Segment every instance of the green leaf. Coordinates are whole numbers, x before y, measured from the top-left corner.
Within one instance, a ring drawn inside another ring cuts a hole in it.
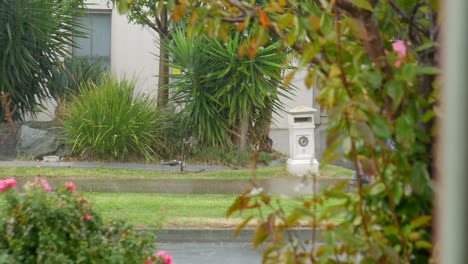
[[[233,237],[236,238],[239,234],[247,225],[253,217],[253,215],[252,215],[248,217],[235,229]]]
[[[415,124],[412,123],[410,119],[407,115],[402,115],[397,119],[395,123],[396,127],[396,139],[398,143],[411,145],[414,142],[415,138],[415,134],[414,130]]]
[[[371,71],[373,72],[368,72],[365,76],[370,84],[373,88],[377,88],[380,87],[381,84],[383,79],[382,75],[380,71]]]
[[[125,14],[129,11],[130,7],[130,6],[127,0],[120,0],[118,1],[117,2],[117,8],[120,14]]]
[[[394,110],[399,106],[401,102],[404,97],[404,90],[402,82],[398,80],[394,79],[395,80],[391,80],[385,84],[385,90],[388,96],[390,96],[393,100],[393,110]]]
[[[425,66],[421,67],[416,67],[416,73],[419,74],[423,74],[432,75],[439,74],[440,72],[439,68],[430,66]]]
[[[384,184],[382,183],[379,183],[375,184],[372,188],[370,192],[370,195],[374,196],[384,192],[385,188]]]
[[[425,226],[429,226],[430,225],[432,220],[432,216],[428,215],[424,215],[426,216],[420,216],[412,220],[410,224],[411,228],[415,229],[418,228]]]
[[[364,264],[378,264],[374,259],[370,258],[366,258],[364,259],[359,263]]]
[[[414,64],[409,63],[404,65],[402,71],[402,76],[404,80],[409,82],[413,81],[414,78],[416,73],[416,68]]]
[[[426,241],[418,241],[415,243],[416,247],[426,249],[432,249],[432,244]]]
[[[435,112],[433,110],[429,110],[425,112],[421,118],[421,121],[425,123],[430,121],[431,120],[435,117]]]
[[[374,115],[369,115],[369,122],[371,127],[377,136],[382,139],[386,139],[390,137],[391,136],[391,132],[390,128],[387,123],[382,117]]]
[[[253,248],[255,249],[262,243],[267,239],[269,234],[265,223],[264,223],[260,225],[255,229],[254,235]]]
[[[416,48],[415,47],[415,52],[419,52],[425,50],[429,48],[436,47],[438,46],[438,43],[434,42],[427,42],[425,43],[420,46]]]
[[[373,12],[374,10],[374,9],[371,5],[367,0],[352,0],[352,3],[359,7],[367,10]]]
[[[391,190],[395,204],[396,205],[398,205],[400,202],[403,196],[403,187],[401,183],[399,182],[397,182],[392,185]]]
[[[427,164],[420,162],[418,162],[413,165],[412,174],[412,179],[411,184],[414,190],[419,193],[422,193],[429,183],[429,174],[427,168]]]
[[[287,13],[285,14],[280,16],[280,18],[278,20],[277,24],[280,29],[283,29],[290,25],[294,17],[291,13]]]

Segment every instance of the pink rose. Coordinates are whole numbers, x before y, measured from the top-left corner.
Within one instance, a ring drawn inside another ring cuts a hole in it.
[[[45,179],[44,181],[43,179],[42,183],[43,189],[47,192],[53,191],[52,190],[52,188]]]
[[[144,264],[152,264],[153,263],[151,259],[152,258],[147,258],[146,263]]]
[[[84,206],[83,204],[83,209],[87,210],[88,209],[90,208],[89,205],[85,204]]]
[[[76,185],[72,182],[68,182],[66,183],[65,184],[65,185],[67,189],[67,190],[74,191],[76,190]]]
[[[166,252],[162,250],[158,250],[157,253],[157,257],[164,260],[164,264],[175,264],[172,261],[172,256],[168,253],[166,253]]]
[[[7,188],[12,188],[16,186],[17,185],[17,181],[16,180],[12,178],[7,178],[9,179],[5,179],[4,181],[7,186]]]
[[[396,40],[392,42],[392,45],[393,51],[397,53],[398,57],[402,59],[406,57],[407,55],[407,46],[410,46],[411,44],[410,42],[406,42],[401,40]],[[394,66],[398,68],[401,67],[402,63],[403,63],[402,60],[397,60],[394,65]]]
[[[85,220],[88,221],[92,218],[92,215],[89,213],[88,212],[85,216]]]
[[[17,183],[15,179],[11,178],[6,178],[8,179],[0,180],[0,192],[3,192],[9,189],[11,189],[15,187]]]
[[[34,183],[32,183],[28,186],[33,187],[38,186],[45,190],[47,192],[48,192],[52,191],[52,187],[48,184],[47,180],[43,179],[38,178],[40,177],[35,177],[35,179]]]

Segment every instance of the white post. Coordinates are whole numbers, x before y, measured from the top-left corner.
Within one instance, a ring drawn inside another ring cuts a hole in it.
[[[299,106],[289,111],[288,114],[289,131],[290,157],[287,162],[288,172],[297,176],[302,176],[308,173],[318,173],[319,169],[319,164],[315,157],[315,152],[314,131],[315,127],[314,120],[314,114],[317,110],[316,109],[303,106]]]
[[[438,186],[437,217],[437,233],[438,239],[437,243],[440,247],[440,257],[437,263],[444,264],[458,264],[467,263],[468,255],[468,238],[467,234],[468,212],[468,196],[467,192],[468,180],[468,165],[467,161],[468,155],[468,105],[466,100],[468,96],[468,76],[467,72],[468,66],[468,18],[466,14],[468,7],[468,0],[450,0],[439,2],[445,4],[440,15],[443,35],[442,49],[443,53],[443,67],[444,83],[442,91],[442,110],[440,136],[440,146],[438,150],[438,178],[440,182]]]

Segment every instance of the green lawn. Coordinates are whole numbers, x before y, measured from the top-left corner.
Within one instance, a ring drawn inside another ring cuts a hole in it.
[[[161,224],[167,227],[182,227],[206,226],[219,227],[233,227],[239,225],[242,218],[249,216],[252,212],[247,211],[241,216],[237,214],[229,218],[225,218],[226,211],[238,195],[182,195],[160,194],[118,193],[85,193],[85,196],[89,198],[92,202],[92,206],[107,219],[114,219],[118,218],[128,220],[136,226],[143,227],[161,227]],[[283,198],[280,203],[287,212],[302,204],[299,200]],[[318,209],[319,212],[325,207],[342,203],[339,199],[325,202],[324,206]],[[268,209],[265,213],[269,213]]]
[[[182,195],[127,193],[85,193],[85,197],[92,199],[94,208],[98,211],[107,219],[113,219],[120,218],[128,220],[136,226],[143,227],[160,227],[162,224],[167,227],[203,227],[207,226],[216,227],[233,227],[239,225],[247,215],[235,215],[229,219],[225,218],[226,211],[238,195]],[[251,170],[240,170],[183,174],[141,170],[102,168],[64,168],[0,166],[0,178],[33,176],[54,177],[96,177],[119,178],[200,178],[238,179],[259,178],[292,177],[287,173],[286,166],[260,168],[255,171]],[[321,171],[321,176],[328,177],[347,177],[352,175],[353,171],[335,166],[326,166]],[[289,210],[300,205],[300,201],[289,199],[283,199],[282,204],[285,209]],[[333,200],[325,203],[324,207],[337,204],[341,201]],[[336,222],[337,219],[330,219]]]
[[[288,174],[285,166],[260,168],[255,171],[247,169],[241,170],[224,171],[214,172],[190,173],[182,173],[127,169],[105,168],[62,168],[42,167],[0,166],[0,178],[34,176],[57,177],[103,177],[114,178],[118,177],[123,178],[209,178],[213,179],[217,178],[222,179],[274,178],[275,177],[293,177]],[[335,177],[339,176],[346,177],[350,176],[354,173],[350,170],[340,167],[330,165],[325,167],[320,171],[321,176],[328,177]]]

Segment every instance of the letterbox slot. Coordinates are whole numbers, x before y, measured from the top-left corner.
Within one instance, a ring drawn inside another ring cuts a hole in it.
[[[295,117],[294,119],[294,123],[301,123],[312,122],[312,117]]]

